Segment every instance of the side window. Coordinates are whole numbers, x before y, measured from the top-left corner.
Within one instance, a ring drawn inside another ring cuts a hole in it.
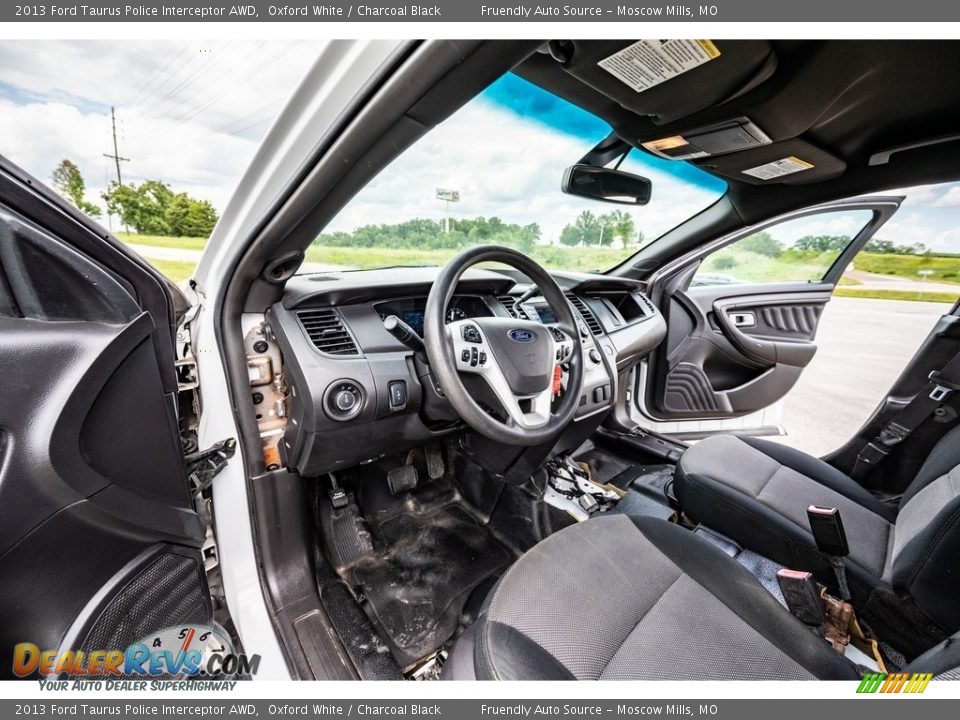
[[[691,287],[733,284],[784,283],[789,282],[814,282],[822,280],[838,258],[873,217],[873,211],[864,209],[826,212],[785,221],[748,235],[707,255],[691,281]]]

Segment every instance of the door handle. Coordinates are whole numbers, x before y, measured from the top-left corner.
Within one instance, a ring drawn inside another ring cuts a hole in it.
[[[746,327],[752,327],[756,326],[756,316],[751,312],[735,312],[731,314],[731,321],[734,326],[739,328]]]
[[[807,341],[798,341],[747,334],[742,329],[757,326],[756,312],[749,310],[739,310],[735,308],[735,300],[716,300],[713,305],[721,331],[738,350],[754,361],[766,365],[782,364],[800,367],[805,367],[813,357],[817,348],[814,342]]]

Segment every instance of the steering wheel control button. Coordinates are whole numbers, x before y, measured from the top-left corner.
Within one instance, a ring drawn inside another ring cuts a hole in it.
[[[591,362],[595,364],[600,364],[602,359],[600,353],[594,348],[589,350],[588,356]]]
[[[479,360],[479,350],[475,347],[470,349],[470,365],[473,367],[477,367]]]
[[[407,390],[405,381],[395,381],[388,384],[391,409],[396,410],[402,409],[406,406],[407,400]]]
[[[342,380],[334,383],[325,391],[324,408],[326,413],[332,420],[343,421],[351,419],[360,413],[363,403],[363,391],[355,382],[348,380]]]
[[[461,355],[461,361],[467,363],[465,362],[469,362],[470,358],[470,350],[466,348],[462,350]]]
[[[465,342],[478,344],[482,342],[482,339],[478,328],[473,325],[467,324],[462,327],[462,338]]]
[[[485,351],[480,351],[479,354],[478,362],[480,366],[484,366],[486,363],[487,359],[487,355]]]

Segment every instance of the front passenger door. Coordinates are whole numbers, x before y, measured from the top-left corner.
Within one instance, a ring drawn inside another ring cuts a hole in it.
[[[774,406],[789,392],[817,351],[815,339],[821,314],[855,255],[897,210],[902,197],[879,197],[838,202],[798,212],[716,241],[665,268],[650,287],[667,319],[668,336],[640,376],[637,398],[650,428],[694,439],[715,432],[777,433],[780,420]]]

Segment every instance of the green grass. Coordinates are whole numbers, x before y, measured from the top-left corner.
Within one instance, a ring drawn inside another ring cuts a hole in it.
[[[867,299],[898,300],[946,303],[955,303],[960,295],[960,287],[957,293],[933,292],[927,292],[920,294],[916,292],[878,289],[860,289],[849,287],[838,287],[833,294],[838,297],[863,298]]]
[[[428,250],[396,248],[360,248],[317,246],[308,247],[305,261],[359,269],[401,265],[442,265],[457,254],[457,250],[450,249]],[[546,267],[571,271],[605,270],[624,260],[625,251],[602,248],[575,248],[538,246],[530,253],[533,258]]]
[[[833,252],[817,256],[802,255],[773,258],[751,252],[728,248],[709,257],[698,272],[728,275],[744,282],[770,282],[786,280],[819,280],[834,261]],[[308,262],[359,269],[398,265],[442,265],[456,254],[456,250],[431,250],[392,248],[362,248],[313,246],[307,249],[306,258]],[[899,277],[919,281],[918,269],[928,269],[934,272],[927,279],[932,282],[960,283],[960,256],[913,256],[867,253],[860,253],[853,264],[858,271]],[[604,248],[574,248],[538,245],[531,253],[532,257],[547,268],[573,271],[605,270],[622,262],[626,254],[624,250]],[[949,293],[926,293],[920,298],[917,293],[892,290],[867,290],[855,288],[860,282],[853,278],[843,277],[835,294],[845,297],[953,302],[957,298]],[[117,233],[120,240],[132,244],[190,250],[203,250],[207,238],[172,237]],[[191,275],[196,265],[192,262],[150,259],[151,264],[179,284]]]
[[[729,247],[708,256],[696,275],[715,274],[730,276],[740,282],[750,283],[815,281],[822,279],[835,260],[836,253],[825,253],[813,256],[784,254],[778,257],[773,257],[733,247]]]
[[[180,249],[195,250],[201,250],[206,246],[207,238],[156,236],[119,232],[115,235],[122,241],[129,244]]]
[[[912,280],[921,280],[918,270],[931,270],[933,274],[927,277],[928,281],[956,283],[960,283],[960,256],[895,255],[891,254],[861,253],[854,259],[854,268],[859,271],[877,274],[896,276]]]
[[[862,285],[862,282],[854,278],[849,277],[844,275],[839,280],[837,284],[840,286],[853,286]]]
[[[193,274],[196,264],[192,262],[152,259],[144,259],[158,270],[162,274],[179,284],[186,280]]]

